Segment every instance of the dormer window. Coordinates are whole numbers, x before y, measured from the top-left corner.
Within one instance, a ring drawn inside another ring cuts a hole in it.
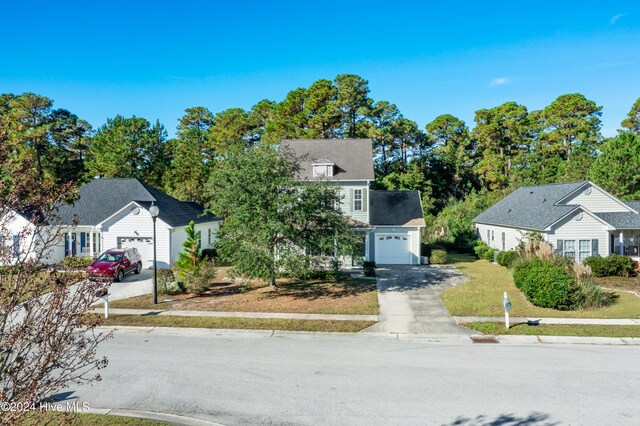
[[[332,177],[334,174],[334,168],[335,164],[327,161],[328,162],[317,162],[312,164],[313,170],[313,177],[316,178]]]

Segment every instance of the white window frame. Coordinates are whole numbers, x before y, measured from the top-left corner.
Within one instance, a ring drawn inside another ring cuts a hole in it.
[[[592,240],[590,239],[580,239],[582,240],[578,240],[578,250],[577,252],[579,261],[582,262],[587,258],[591,256],[592,256]],[[582,248],[582,243],[584,242],[588,243],[588,249],[584,250]],[[586,253],[586,256],[583,257],[583,253]]]
[[[363,189],[354,189],[353,192],[353,210],[356,211],[363,211]],[[359,208],[357,205],[358,201],[360,204]]]
[[[575,260],[576,258],[576,254],[578,253],[576,249],[576,240],[564,240],[563,245],[563,256],[565,257],[569,257]],[[567,246],[569,242],[572,243],[573,249],[571,250],[567,250]]]
[[[334,164],[322,163],[320,164],[314,164],[312,165],[313,169],[313,178],[331,177],[333,176],[333,172]]]
[[[506,243],[506,233],[504,232],[503,231],[501,236],[502,238],[502,251],[505,251]]]

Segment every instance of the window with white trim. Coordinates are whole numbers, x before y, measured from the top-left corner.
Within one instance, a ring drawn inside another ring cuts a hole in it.
[[[592,255],[592,240],[588,239],[590,240],[579,240],[579,261],[581,262]]]
[[[502,232],[502,251],[505,251],[506,243],[506,237],[505,232]]]
[[[576,257],[576,253],[575,240],[564,240],[564,250],[563,255],[570,258],[575,259]]]
[[[491,241],[493,244],[494,240],[494,232],[492,229],[491,234]]]
[[[362,193],[363,189],[354,189],[353,192],[353,210],[356,211],[362,211],[362,197],[363,197]]]
[[[313,178],[332,177],[333,175],[333,171],[334,165],[332,164],[314,164],[313,167]]]

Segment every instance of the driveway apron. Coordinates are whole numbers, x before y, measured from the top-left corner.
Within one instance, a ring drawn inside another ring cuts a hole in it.
[[[454,319],[442,304],[438,296],[439,293],[465,281],[466,277],[455,267],[446,265],[438,266],[381,265],[376,269],[377,280],[380,322],[368,328],[363,332],[378,332],[420,334],[474,334],[474,332],[457,325]]]

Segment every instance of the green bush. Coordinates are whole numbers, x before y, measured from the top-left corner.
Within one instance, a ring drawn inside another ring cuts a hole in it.
[[[173,294],[182,293],[186,291],[183,283],[176,281],[176,275],[174,270],[167,268],[160,268],[156,270],[158,286],[158,292],[161,294]]]
[[[201,256],[203,260],[214,260],[218,259],[218,254],[216,249],[212,248],[201,249]]]
[[[579,282],[571,296],[572,306],[573,309],[594,309],[608,307],[618,296],[614,293],[605,291],[591,280],[585,280]]]
[[[583,263],[591,268],[593,275],[598,277],[609,276],[627,276],[634,271],[634,263],[630,257],[613,254],[607,257],[594,256],[586,258]]]
[[[474,246],[474,252],[478,258],[490,261],[494,261],[494,251],[496,250],[489,246],[479,239]]]
[[[215,278],[217,272],[212,262],[202,262],[193,270],[185,274],[184,286],[189,293],[200,294],[209,290],[212,282]]]
[[[376,269],[376,263],[373,261],[366,261],[364,262],[363,263],[363,272],[365,276],[372,276],[370,277],[376,276],[375,267]]]
[[[71,269],[85,269],[95,260],[89,256],[69,256],[64,258],[63,263],[63,267]]]
[[[432,264],[443,264],[447,263],[447,254],[446,250],[440,249],[433,249],[431,255],[429,259],[429,263]]]
[[[522,291],[530,302],[536,306],[564,310],[571,309],[574,302],[572,295],[576,287],[576,283],[574,278],[566,272],[564,267],[551,262],[538,259],[533,259],[522,263],[514,268],[513,276],[516,287]]]
[[[510,269],[512,265],[518,256],[518,254],[514,251],[502,251],[497,254],[496,260],[499,265],[504,266]]]

